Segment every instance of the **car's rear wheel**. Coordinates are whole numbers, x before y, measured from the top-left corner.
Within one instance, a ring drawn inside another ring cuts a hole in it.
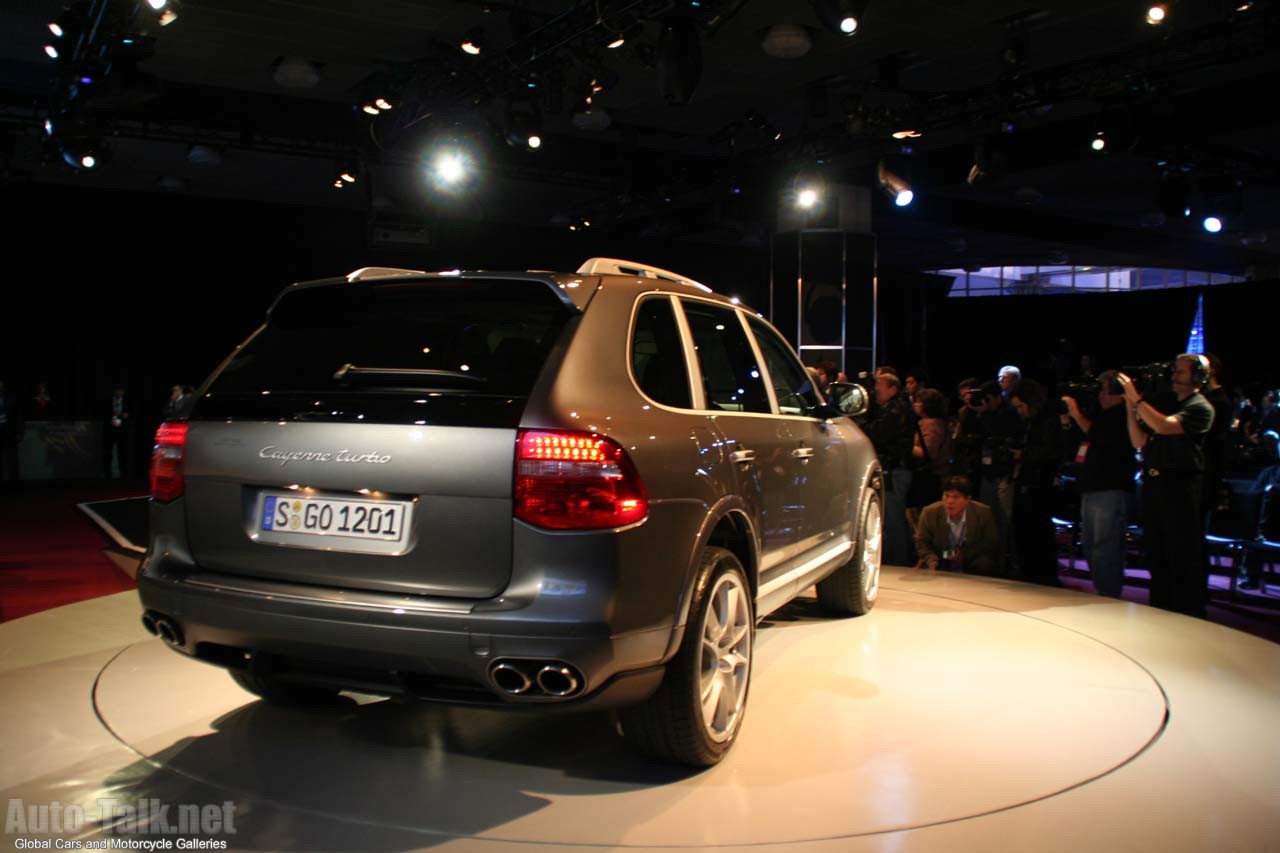
[[[228,670],[232,678],[243,689],[260,697],[271,704],[286,706],[303,706],[325,704],[333,701],[339,691],[335,689],[287,682],[268,676],[240,670]]]
[[[619,712],[626,738],[642,753],[661,760],[698,767],[714,766],[729,750],[740,731],[749,689],[754,633],[754,602],[742,565],[732,552],[719,547],[707,547],[702,555],[698,581],[681,647],[668,666],[661,686],[647,701]]]
[[[859,517],[858,536],[854,544],[854,552],[848,563],[818,583],[816,589],[819,602],[825,609],[844,615],[863,615],[873,607],[877,598],[883,547],[883,514],[880,496],[868,488]]]

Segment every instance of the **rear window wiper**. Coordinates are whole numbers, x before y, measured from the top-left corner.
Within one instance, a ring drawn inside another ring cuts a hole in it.
[[[430,369],[361,367],[346,362],[333,375],[333,379],[341,383],[359,382],[363,379],[421,379],[425,378],[462,381],[471,384],[484,384],[488,381],[483,377],[466,372]]]

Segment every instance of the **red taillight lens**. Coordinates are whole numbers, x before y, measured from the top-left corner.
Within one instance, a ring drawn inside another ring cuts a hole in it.
[[[597,529],[624,526],[644,519],[647,514],[647,496],[641,479],[622,447],[610,439],[588,432],[523,431],[519,432],[516,459],[514,514],[517,518],[540,527],[554,529]]]
[[[150,468],[151,495],[156,501],[167,502],[182,496],[184,492],[184,462],[188,428],[188,424],[184,422],[165,422],[157,430]]]

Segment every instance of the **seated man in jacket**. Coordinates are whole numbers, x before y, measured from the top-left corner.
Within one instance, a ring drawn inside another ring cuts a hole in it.
[[[1003,569],[1003,561],[994,517],[990,506],[972,499],[972,484],[966,476],[952,476],[943,481],[943,499],[922,509],[915,535],[915,546],[919,556],[918,567],[933,570],[939,569],[997,576]]]

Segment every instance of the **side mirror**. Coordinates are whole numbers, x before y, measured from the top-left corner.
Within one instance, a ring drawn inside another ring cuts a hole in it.
[[[842,416],[858,416],[863,414],[869,409],[869,397],[865,387],[855,383],[833,383],[828,390],[829,399]]]

